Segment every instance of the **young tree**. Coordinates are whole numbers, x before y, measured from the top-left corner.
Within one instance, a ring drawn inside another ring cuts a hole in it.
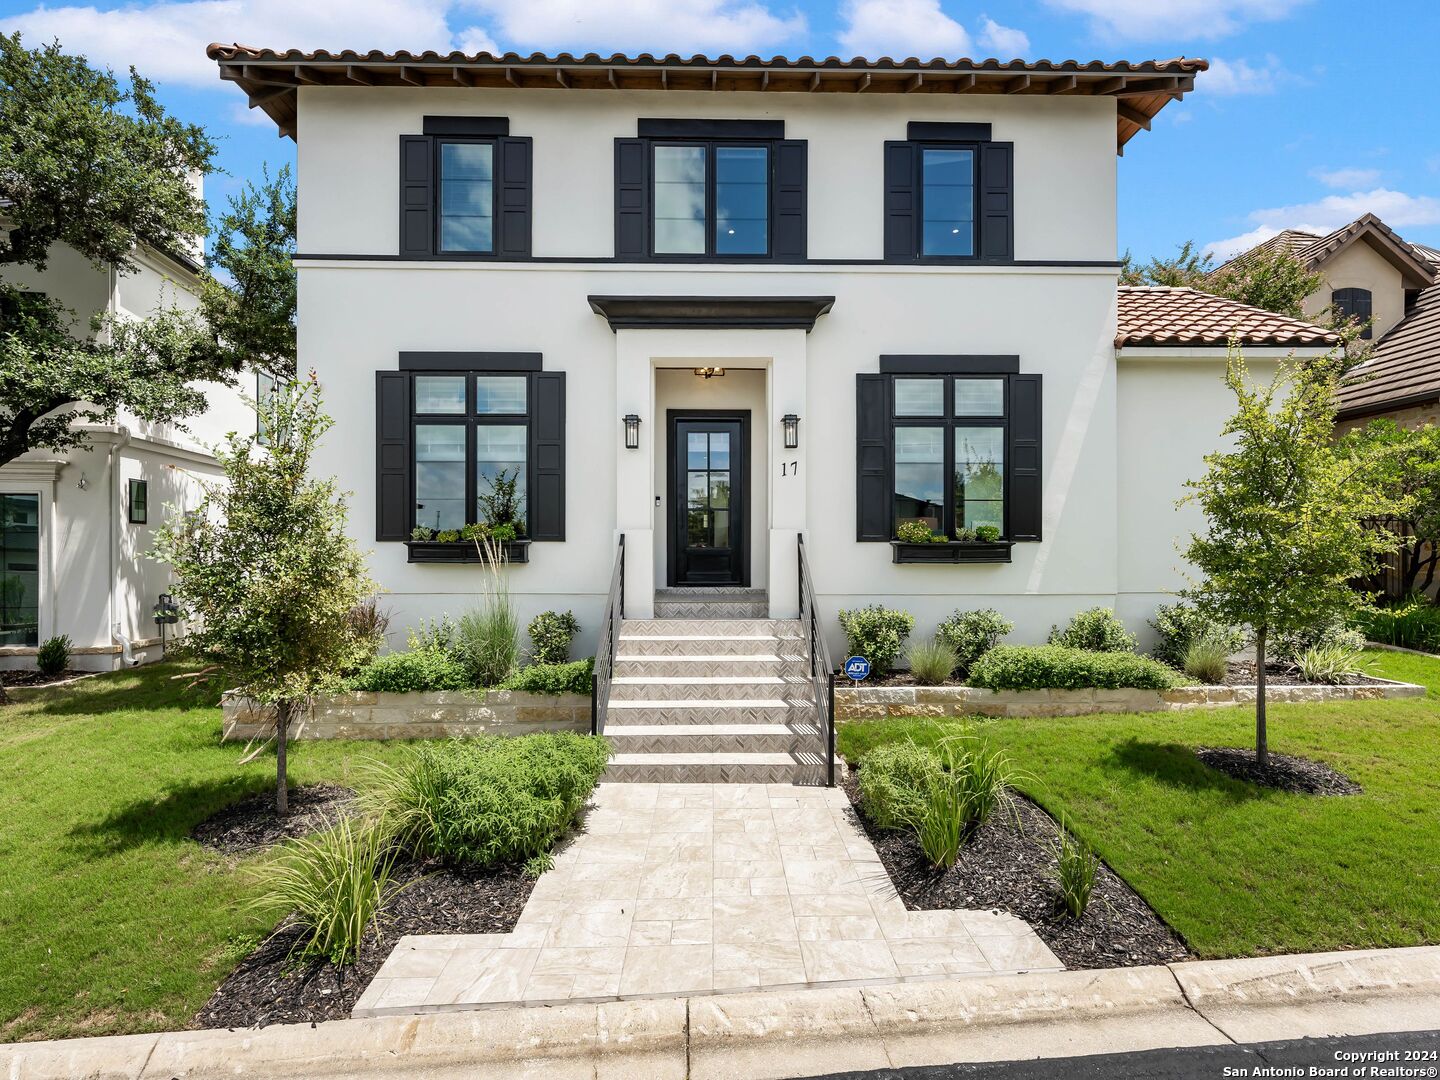
[[[1232,345],[1225,379],[1239,406],[1222,433],[1234,439],[1233,448],[1206,455],[1206,475],[1186,485],[1192,490],[1181,503],[1196,501],[1207,516],[1206,532],[1192,536],[1184,555],[1205,577],[1185,594],[1221,622],[1249,627],[1254,635],[1257,672],[1256,753],[1260,767],[1268,767],[1265,670],[1267,643],[1277,635],[1314,630],[1368,602],[1350,583],[1372,571],[1375,559],[1399,544],[1394,534],[1367,526],[1366,519],[1385,519],[1405,510],[1408,505],[1373,482],[1378,462],[1374,451],[1337,447],[1333,441],[1335,392],[1342,366],[1334,357],[1283,366],[1271,384],[1254,385],[1238,347]]]
[[[1201,289],[1248,305],[1294,318],[1312,320],[1303,310],[1303,301],[1322,287],[1325,280],[1322,273],[1308,269],[1305,264],[1285,250],[1260,248],[1236,259],[1209,276]]]
[[[262,447],[259,435],[232,435],[218,455],[225,481],[207,487],[200,509],[168,522],[160,531],[153,556],[173,566],[176,598],[198,626],[183,648],[208,664],[203,676],[224,678],[226,687],[274,711],[277,763],[276,811],[287,813],[286,747],[290,724],[310,696],[332,686],[338,674],[358,667],[373,655],[376,640],[349,617],[352,610],[375,591],[361,554],[345,530],[345,501],[332,480],[311,478],[307,473],[318,441],[332,423],[322,412],[319,388],[313,374],[305,382],[282,384],[257,407],[266,441]]]
[[[262,185],[248,184],[241,194],[230,198],[228,211],[215,219],[210,268],[202,295],[202,309],[223,361],[232,366],[254,366],[282,378],[294,377],[296,357],[296,275],[292,259],[296,248],[296,190],[287,164],[272,179],[267,170]],[[229,282],[213,276],[217,269]]]
[[[188,177],[211,171],[214,146],[201,128],[170,117],[156,101],[151,84],[132,71],[126,88],[109,71],[95,70],[81,57],[62,54],[58,43],[26,50],[18,34],[0,36],[0,265],[0,466],[29,449],[64,450],[86,445],[86,435],[73,429],[74,422],[108,423],[122,407],[149,421],[177,420],[204,410],[204,398],[189,388],[192,381],[225,379],[230,372],[196,321],[176,310],[162,311],[146,323],[74,315],[44,295],[23,291],[5,271],[16,266],[43,272],[53,246],[66,243],[98,268],[134,273],[137,247],[176,252],[205,232],[204,207]]]
[[[1126,285],[1146,285],[1176,287],[1190,287],[1205,291],[1205,280],[1215,267],[1210,253],[1198,250],[1194,240],[1187,240],[1179,246],[1177,254],[1168,260],[1152,257],[1148,264],[1136,265],[1128,249],[1123,256],[1120,283]]]
[[[1348,432],[1340,441],[1341,449],[1355,456],[1374,459],[1379,467],[1374,481],[1410,508],[1397,520],[1412,540],[1401,552],[1400,571],[1404,590],[1408,593],[1430,589],[1440,568],[1440,428],[1428,426],[1418,429],[1405,429],[1389,419],[1376,419],[1363,428]]]

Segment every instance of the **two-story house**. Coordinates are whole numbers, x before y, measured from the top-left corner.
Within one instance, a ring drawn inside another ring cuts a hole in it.
[[[155,622],[155,606],[172,581],[167,566],[146,557],[166,514],[198,505],[203,481],[221,476],[212,450],[228,431],[254,430],[255,416],[237,388],[216,384],[205,387],[208,410],[182,425],[150,423],[123,411],[112,425],[87,425],[89,448],[61,452],[32,451],[0,468],[0,669],[34,668],[38,644],[55,635],[70,637],[73,669],[102,671],[159,657],[163,628]],[[138,270],[130,275],[96,267],[67,245],[55,245],[44,272],[13,266],[6,278],[22,289],[49,295],[74,314],[73,333],[89,334],[92,315],[140,319],[161,308],[197,309],[199,303],[201,250],[166,252],[142,248],[132,254]]]
[[[1182,290],[1130,290],[1117,325],[1116,154],[1207,67],[1201,60],[1125,63],[976,62],[289,52],[215,44],[208,55],[299,146],[299,364],[317,370],[336,423],[318,463],[354,493],[351,526],[367,546],[399,627],[469,606],[480,587],[473,546],[413,539],[475,523],[497,475],[518,476],[527,544],[514,545],[509,585],[524,614],[573,607],[593,646],[623,533],[625,616],[746,614],[793,620],[801,606],[796,540],[803,537],[823,627],[838,649],[837,611],[875,602],[912,611],[921,636],[956,608],[997,607],[1017,624],[1014,640],[1035,641],[1083,607],[1113,604],[1137,631],[1182,582],[1175,545],[1199,520],[1174,506],[1234,406],[1222,383],[1226,336],[1239,331],[1260,375],[1291,349],[1321,351],[1334,339],[1323,331]],[[929,547],[898,542],[908,521],[953,541]]]

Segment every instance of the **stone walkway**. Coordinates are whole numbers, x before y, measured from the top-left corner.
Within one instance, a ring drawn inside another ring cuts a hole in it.
[[[409,936],[402,938],[354,1008],[354,1017],[528,1004],[538,1005],[664,995],[886,983],[975,975],[1061,970],[1062,965],[1026,923],[1012,916],[984,911],[906,911],[841,790],[775,785],[606,784],[597,788],[581,834],[557,856],[555,868],[540,879],[510,934]]]

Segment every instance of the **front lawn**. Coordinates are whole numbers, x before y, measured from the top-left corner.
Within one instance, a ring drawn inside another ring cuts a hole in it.
[[[1270,746],[1278,752],[1320,759],[1363,785],[1358,797],[1324,797],[1281,794],[1235,781],[1199,763],[1192,747],[1253,745],[1253,710],[1244,708],[1178,713],[986,720],[972,728],[1009,750],[1018,768],[1030,776],[1017,785],[1056,817],[1060,814],[1203,958],[1440,943],[1440,825],[1436,825],[1440,796],[1440,659],[1372,651],[1374,675],[1423,683],[1431,689],[1428,699],[1270,706]],[[899,738],[933,739],[960,728],[958,723],[894,720],[843,724],[838,731],[839,751],[852,762],[873,746]]]
[[[213,701],[183,692],[171,663],[98,677],[0,710],[0,1041],[182,1028],[268,926],[235,906],[256,891],[241,862],[215,853],[186,838],[194,825],[245,794],[274,791],[273,755],[239,767],[242,746],[219,743],[220,714]],[[369,755],[394,753],[395,744],[291,743],[291,786],[322,781],[351,785],[351,765]]]

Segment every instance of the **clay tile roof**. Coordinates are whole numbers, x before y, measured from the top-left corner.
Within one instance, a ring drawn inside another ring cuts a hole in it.
[[[1440,399],[1440,283],[1423,290],[1410,313],[1376,344],[1369,358],[1348,375],[1339,396],[1339,412],[1342,417],[1383,412],[1394,408]]]
[[[1372,248],[1401,272],[1408,287],[1423,287],[1435,279],[1436,269],[1432,261],[1414,245],[1408,243],[1372,213],[1366,213],[1357,219],[1322,236],[1302,230],[1288,229],[1240,254],[1219,267],[1209,275],[1211,279],[1260,251],[1285,250],[1312,271],[1354,241],[1364,239]]]
[[[279,127],[281,135],[295,135],[297,88],[304,85],[458,86],[468,88],[710,90],[823,93],[988,94],[1111,96],[1116,103],[1118,148],[1150,123],[1163,106],[1193,89],[1195,75],[1208,69],[1206,60],[1186,58],[1129,62],[973,59],[811,58],[655,55],[541,54],[439,53],[276,50],[216,42],[207,47],[207,56],[219,65],[221,78],[236,83]]]
[[[1149,286],[1119,286],[1118,291],[1118,313],[1116,346],[1225,346],[1234,337],[1240,344],[1327,347],[1337,343],[1339,337],[1331,330],[1189,288]]]

